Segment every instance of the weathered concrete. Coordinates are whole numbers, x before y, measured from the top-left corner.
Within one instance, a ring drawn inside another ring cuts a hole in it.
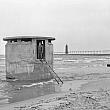
[[[44,59],[53,69],[53,44],[49,43],[50,37],[48,41],[47,37],[46,40],[43,36],[43,40],[45,41],[45,58],[42,60],[42,62],[38,59],[37,58],[37,40],[40,40],[37,38],[38,39],[33,38],[35,39],[32,38],[32,41],[23,41],[20,39],[19,38],[16,42],[14,38],[14,42],[11,36],[11,40],[10,41],[9,37],[8,37],[7,43],[5,47],[6,66],[6,77],[11,80],[13,79],[24,80],[37,80],[35,81],[47,80],[53,78],[52,74],[49,73],[49,67],[48,69],[47,64],[43,63],[43,61]]]

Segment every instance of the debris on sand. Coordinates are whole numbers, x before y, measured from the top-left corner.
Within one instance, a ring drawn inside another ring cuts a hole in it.
[[[80,92],[74,93],[76,92],[71,92],[63,94],[62,94],[59,96],[56,95],[56,96],[48,98],[48,99],[39,100],[39,101],[34,103],[30,105],[24,106],[14,107],[14,110],[110,110],[110,91],[98,90],[100,91],[84,92]]]

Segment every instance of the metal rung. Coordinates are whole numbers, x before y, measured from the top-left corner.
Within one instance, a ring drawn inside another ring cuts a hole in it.
[[[53,75],[54,75],[54,78],[59,85],[61,81],[62,85],[63,83],[63,82],[60,78],[51,67],[45,60],[40,60],[43,64],[45,62],[50,69],[49,72]],[[52,73],[53,73],[54,74],[52,74]]]

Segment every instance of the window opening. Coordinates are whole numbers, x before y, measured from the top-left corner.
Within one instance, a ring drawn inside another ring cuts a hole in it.
[[[14,39],[9,41],[11,42],[14,43],[12,42],[17,42],[17,39]]]
[[[32,39],[31,38],[27,38],[23,39],[22,37],[21,41],[28,42],[32,42]]]
[[[51,44],[51,40],[48,40],[48,43]]]

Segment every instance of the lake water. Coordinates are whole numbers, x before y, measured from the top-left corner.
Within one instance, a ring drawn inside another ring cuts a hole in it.
[[[83,88],[84,90],[84,87],[80,87],[82,83],[83,84],[86,84],[89,80],[89,84],[92,81],[97,80],[104,79],[102,80],[110,78],[110,68],[106,66],[109,62],[110,64],[110,56],[104,55],[103,56],[101,55],[94,56],[88,55],[54,55],[54,69],[55,71],[58,75],[64,82],[64,84],[61,88],[55,81],[52,80],[47,82],[34,83],[24,82],[16,82],[18,83],[12,82],[6,82],[5,75],[5,61],[4,56],[1,55],[0,58],[0,105],[4,105],[4,104],[16,102],[25,100],[41,96],[51,94],[58,92],[68,91],[68,90],[72,89],[76,90],[78,88],[76,87]],[[87,85],[84,86],[87,87]]]

